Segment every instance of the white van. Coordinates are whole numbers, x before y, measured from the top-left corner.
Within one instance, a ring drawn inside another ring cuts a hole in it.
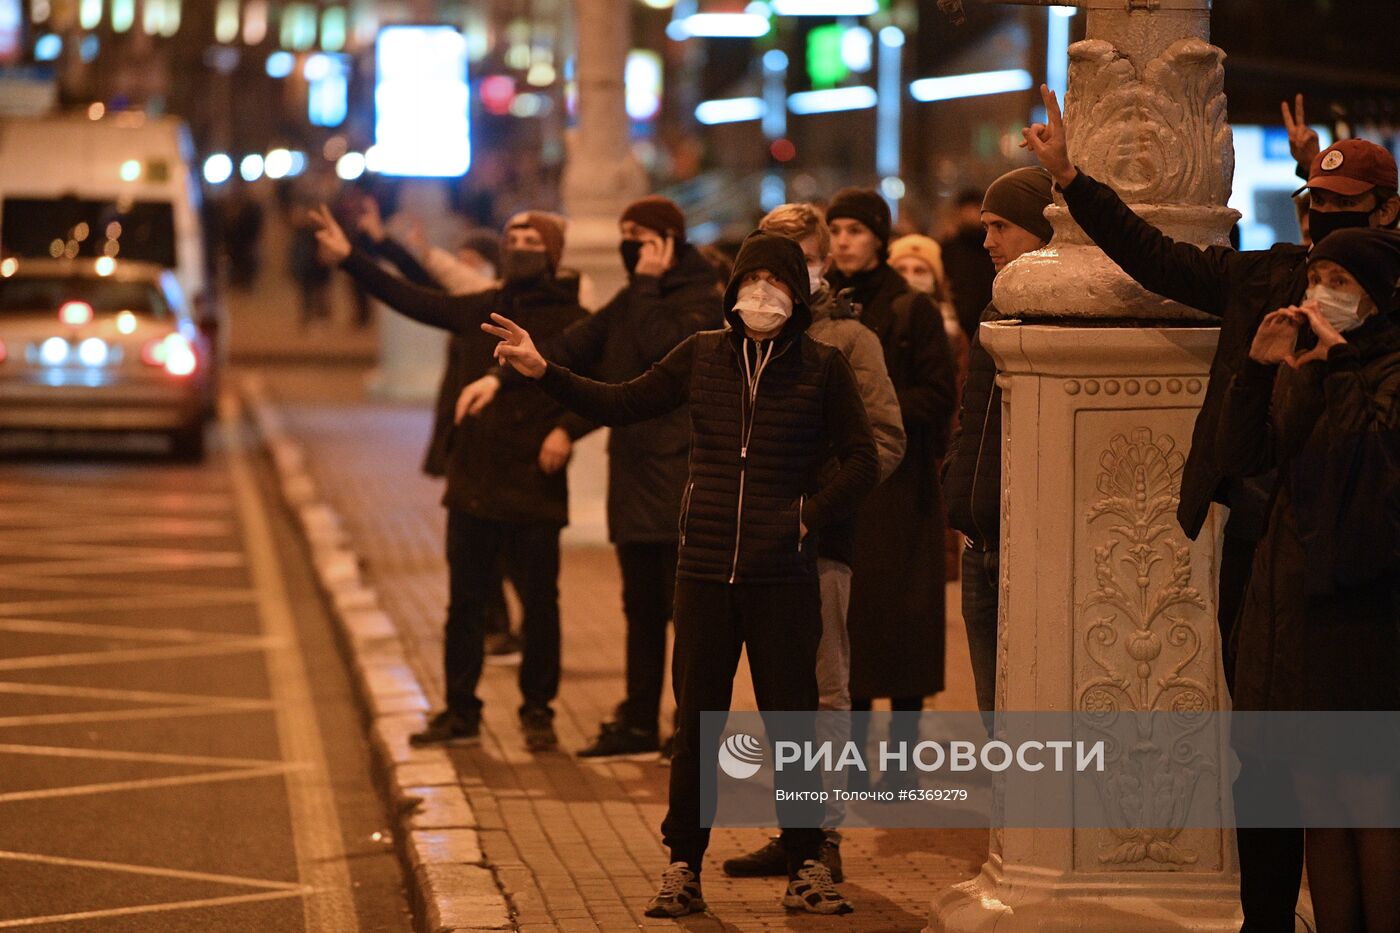
[[[194,174],[195,156],[187,126],[174,117],[151,117],[138,112],[120,112],[94,120],[85,115],[8,118],[0,121],[0,256],[66,258],[109,256],[152,263],[172,270],[185,294],[189,296],[196,321],[215,347],[227,346],[227,335],[206,269],[199,182]]]

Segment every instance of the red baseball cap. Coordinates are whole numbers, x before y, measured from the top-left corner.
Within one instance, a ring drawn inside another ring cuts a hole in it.
[[[1384,148],[1366,140],[1353,138],[1337,142],[1320,153],[1312,162],[1307,183],[1294,194],[1313,188],[1329,191],[1345,196],[1357,196],[1380,186],[1392,191],[1397,189],[1397,166],[1394,157]]]

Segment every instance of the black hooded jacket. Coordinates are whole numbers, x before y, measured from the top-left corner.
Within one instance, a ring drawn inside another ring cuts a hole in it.
[[[636,276],[599,311],[573,324],[550,340],[541,342],[541,352],[546,358],[590,378],[606,382],[622,382],[639,376],[691,334],[723,325],[716,271],[694,248],[683,244],[677,251],[675,264],[661,276]],[[678,536],[677,521],[687,481],[690,424],[683,406],[667,414],[641,423],[617,427],[610,433],[607,507],[609,536],[614,543],[675,542]],[[529,382],[508,367],[496,371],[504,387]]]
[[[679,522],[680,542],[679,577],[733,583],[777,583],[815,575],[816,541],[802,538],[802,526],[813,532],[850,515],[878,480],[878,461],[869,423],[850,365],[839,351],[806,335],[811,319],[806,268],[799,248],[787,238],[755,233],[746,239],[724,298],[727,329],[701,332],[689,337],[643,375],[620,385],[594,382],[551,363],[539,383],[543,390],[586,418],[617,426],[654,418],[689,402],[690,438],[689,475]],[[745,274],[765,268],[795,296],[792,316],[776,338],[761,342],[748,339],[734,305]],[[834,456],[839,466],[824,474],[823,467]]]
[[[561,427],[574,439],[588,433],[595,425],[565,411],[534,386],[526,385],[504,390],[487,410],[451,429],[446,446],[446,489],[443,504],[494,521],[567,525],[568,514],[566,470],[545,474],[538,464],[539,450],[547,434]],[[493,312],[505,314],[545,340],[587,315],[578,302],[578,278],[561,276],[512,283],[473,294],[456,296],[413,285],[387,272],[362,251],[356,249],[342,265],[370,293],[406,317],[455,334],[460,355],[457,375],[463,385],[485,374],[494,364],[495,339],[479,330]]]

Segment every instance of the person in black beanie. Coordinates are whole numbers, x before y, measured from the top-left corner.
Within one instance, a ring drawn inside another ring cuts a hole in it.
[[[664,679],[667,627],[672,617],[681,505],[687,481],[690,429],[684,406],[663,416],[612,430],[608,440],[609,459],[607,505],[609,538],[615,546],[621,574],[623,610],[626,620],[626,695],[611,720],[603,723],[597,740],[577,754],[591,758],[654,753],[660,748],[658,721]],[[615,383],[638,377],[694,332],[722,326],[723,318],[713,268],[685,239],[685,218],[672,200],[651,195],[628,206],[619,218],[620,253],[629,281],[605,306],[541,345],[547,358],[591,378]],[[502,386],[527,382],[508,367],[495,370],[464,388],[458,401],[458,419],[480,415]]]
[[[947,447],[950,420],[956,403],[956,370],[941,315],[926,296],[913,290],[885,260],[891,226],[891,215],[883,198],[872,189],[847,188],[836,194],[827,210],[835,267],[827,277],[833,291],[859,308],[859,320],[880,338],[888,373],[896,391],[907,438],[906,455],[897,469],[868,497],[857,514],[848,623],[851,647],[851,710],[869,710],[874,697],[889,697],[895,712],[920,711],[925,697],[944,688],[945,598],[945,515],[936,468]],[[894,721],[903,731],[916,727],[915,717],[901,716]]]
[[[658,892],[645,909],[648,916],[675,917],[705,910],[700,884],[701,865],[710,834],[701,802],[701,762],[714,763],[719,744],[701,747],[700,711],[728,709],[740,651],[746,648],[759,709],[813,712],[817,706],[816,654],[822,626],[813,534],[851,513],[878,479],[878,461],[870,425],[851,367],[841,352],[806,335],[811,318],[808,274],[802,250],[788,238],[754,232],[743,244],[723,300],[727,328],[693,334],[637,379],[619,384],[593,382],[545,360],[523,328],[498,315],[482,329],[502,339],[495,354],[581,416],[615,426],[653,419],[688,402],[691,431],[690,473],[681,512],[675,612],[674,685],[679,713],[667,814],[661,829],[672,856]],[[789,875],[783,906],[818,914],[842,914],[852,909],[821,862],[823,804],[803,794],[777,804]],[[819,799],[821,784],[817,771],[786,769],[777,774],[780,783]]]

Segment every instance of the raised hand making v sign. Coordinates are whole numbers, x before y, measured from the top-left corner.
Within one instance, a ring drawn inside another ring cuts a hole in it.
[[[1320,152],[1320,140],[1318,134],[1306,122],[1304,111],[1304,94],[1297,93],[1292,110],[1287,101],[1281,102],[1281,113],[1288,136],[1291,155],[1306,175],[1312,164]]]
[[[1029,149],[1062,189],[1073,182],[1078,173],[1068,154],[1066,135],[1060,106],[1055,93],[1042,83],[1040,90],[1047,114],[1047,123],[1036,123],[1022,130],[1023,140],[1021,147]]]

